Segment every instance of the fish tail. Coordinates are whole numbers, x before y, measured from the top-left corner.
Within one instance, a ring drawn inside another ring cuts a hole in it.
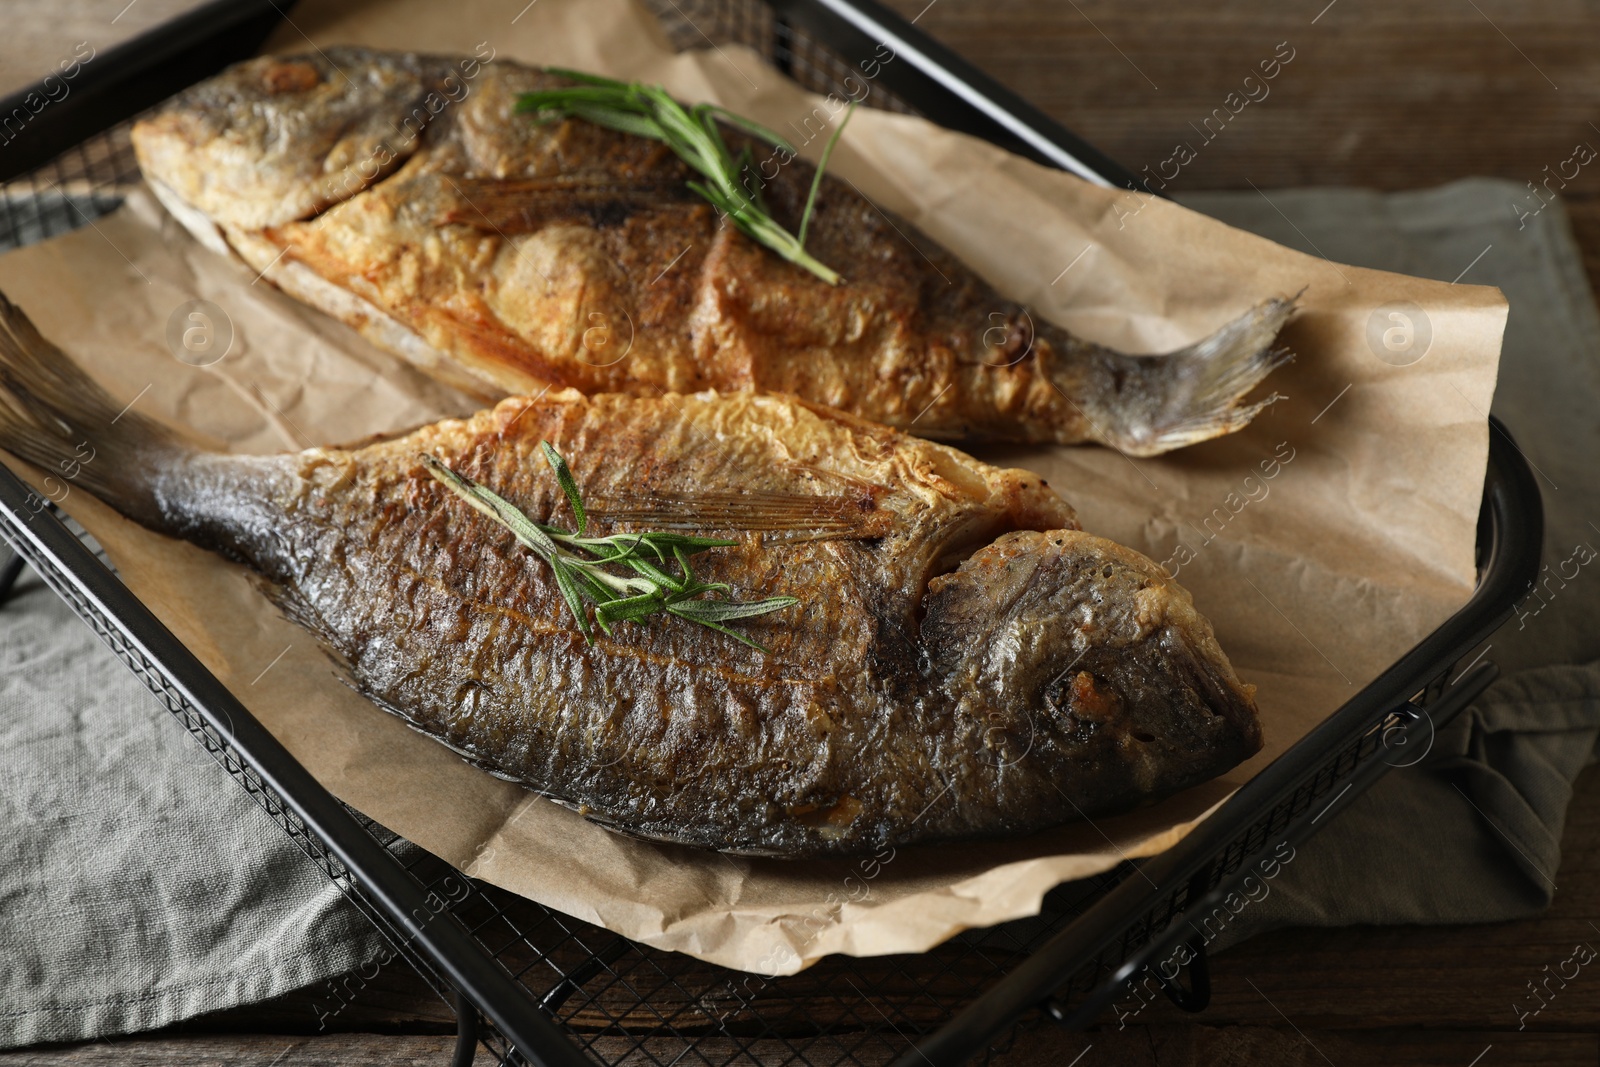
[[[43,337],[21,309],[0,293],[0,447],[45,473],[44,493],[58,501],[74,487],[81,487],[135,520],[158,530],[165,525],[157,493],[160,473],[194,451],[169,429],[115,401],[55,345]]]
[[[1265,301],[1196,343],[1162,355],[1127,355],[1097,346],[1082,345],[1086,359],[1065,361],[1055,374],[1056,382],[1087,424],[1082,435],[1134,456],[1152,456],[1240,430],[1279,397],[1275,394],[1250,404],[1242,399],[1275,369],[1294,358],[1291,350],[1273,344],[1294,310],[1296,298],[1277,298]]]

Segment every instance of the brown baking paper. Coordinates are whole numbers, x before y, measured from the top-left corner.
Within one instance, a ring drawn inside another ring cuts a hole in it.
[[[872,954],[923,950],[961,930],[1035,913],[1048,888],[1164,849],[1465,601],[1473,584],[1473,547],[1505,303],[1495,289],[1437,283],[1327,263],[1232,229],[1172,204],[1098,188],[915,118],[864,109],[855,116],[831,165],[882,207],[901,213],[1017,299],[1082,335],[1134,351],[1164,351],[1208,333],[1264,297],[1302,292],[1300,313],[1284,336],[1298,356],[1268,383],[1286,396],[1242,433],[1156,460],[1133,460],[1099,447],[990,449],[985,458],[1036,469],[1076,505],[1086,528],[1137,548],[1179,572],[1242,676],[1258,686],[1267,748],[1230,774],[1148,808],[1011,842],[888,850],[871,860],[792,863],[740,858],[624,838],[472,767],[351,691],[310,636],[278,615],[238,566],[131,524],[77,489],[64,506],[101,540],[126,582],[324,784],[342,799],[471,874],[642,942],[766,974],[794,972],[827,953]],[[475,407],[370,346],[351,330],[287,298],[241,265],[201,248],[143,192],[96,225],[0,259],[0,285],[117,396],[241,451],[295,449],[408,428]],[[495,55],[665,83],[681,98],[714,100],[803,140],[807,117],[832,111],[736,46],[673,56],[655,24],[622,0],[401,0],[374,8],[301,3],[273,45],[282,52],[335,43]],[[223,308],[235,332],[227,358],[201,369],[176,360],[163,338],[173,309],[197,297]],[[803,147],[813,159],[825,136]]]

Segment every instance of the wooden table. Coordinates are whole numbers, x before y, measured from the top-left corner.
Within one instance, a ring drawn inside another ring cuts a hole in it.
[[[1387,0],[1308,0],[1270,5],[1232,0],[1204,5],[1162,0],[1129,6],[1108,0],[890,0],[891,4],[1132,169],[1165,159],[1248,73],[1285,43],[1295,54],[1262,101],[1233,121],[1173,183],[1174,190],[1334,184],[1413,189],[1475,174],[1538,182],[1583,140],[1600,147],[1600,72],[1594,61],[1600,9],[1557,0]],[[1041,1027],[1023,1033],[1004,1064],[1159,1065],[1453,1065],[1477,1067],[1600,1064],[1600,976],[1583,973],[1521,1031],[1512,1005],[1530,979],[1566,957],[1580,940],[1600,943],[1600,772],[1580,777],[1566,830],[1555,905],[1536,920],[1483,926],[1279,932],[1253,940],[1213,961],[1213,1007],[1197,1018],[1157,1002],[1124,1031],[1109,1017],[1098,1031],[1083,1036]],[[448,1061],[451,1015],[414,977],[392,966],[334,1021],[335,1034],[315,1036],[314,990],[192,1021],[165,1034],[0,1057],[5,1066],[80,1064],[441,1064]],[[1593,282],[1600,277],[1600,172],[1584,170],[1564,191]],[[34,55],[48,28],[29,34],[15,1],[8,12],[23,29],[0,56]],[[74,0],[75,26],[123,4]]]

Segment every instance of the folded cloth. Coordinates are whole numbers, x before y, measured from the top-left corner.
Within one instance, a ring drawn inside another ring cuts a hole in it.
[[[1273,880],[1270,895],[1248,907],[1212,947],[1217,949],[1280,926],[1495,921],[1535,915],[1553,899],[1565,816],[1575,777],[1593,758],[1600,727],[1600,628],[1592,624],[1600,601],[1600,472],[1593,463],[1600,441],[1600,318],[1566,214],[1558,202],[1539,208],[1516,183],[1474,179],[1420,192],[1385,194],[1346,190],[1198,194],[1180,198],[1190,207],[1289,246],[1341,262],[1451,281],[1498,285],[1509,299],[1510,311],[1494,408],[1533,467],[1544,498],[1546,529],[1541,591],[1520,603],[1517,615],[1492,638],[1487,654],[1505,673],[1476,704],[1437,734],[1427,758],[1392,771],[1328,823]]]
[[[25,571],[14,596],[0,608],[0,886],[0,1047],[79,1040],[154,1028],[201,1013],[259,1000],[343,973],[376,957],[382,947],[377,933],[278,827],[37,577]]]

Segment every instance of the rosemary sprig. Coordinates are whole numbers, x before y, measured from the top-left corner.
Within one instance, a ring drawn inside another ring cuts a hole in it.
[[[805,252],[804,241],[814,209],[823,170],[853,111],[854,101],[824,148],[801,218],[798,235],[789,233],[772,218],[757,194],[749,192],[739,178],[751,161],[748,148],[735,157],[728,148],[717,126],[718,118],[793,155],[797,151],[775,132],[715,105],[702,103],[686,109],[658,85],[624,82],[571,70],[546,67],[546,71],[580,83],[575,86],[525,93],[518,98],[517,111],[537,113],[547,118],[578,117],[612,129],[662,141],[707,181],[689,181],[686,185],[728,216],[743,233],[831,284],[838,284],[841,275]]]
[[[519,542],[550,565],[562,596],[587,641],[594,642],[587,603],[594,605],[593,620],[609,637],[615,622],[640,621],[660,611],[709,627],[766,653],[768,649],[724,624],[765,614],[799,603],[794,596],[777,596],[747,603],[724,598],[731,588],[727,583],[705,582],[695,576],[688,557],[712,548],[734,545],[735,541],[663,531],[622,533],[601,537],[588,536],[587,511],[567,463],[548,442],[540,444],[575,517],[575,532],[536,522],[493,491],[450,469],[431,454],[419,456],[430,474],[467,503],[508,529]],[[606,567],[624,567],[634,572],[627,576],[614,573]]]

